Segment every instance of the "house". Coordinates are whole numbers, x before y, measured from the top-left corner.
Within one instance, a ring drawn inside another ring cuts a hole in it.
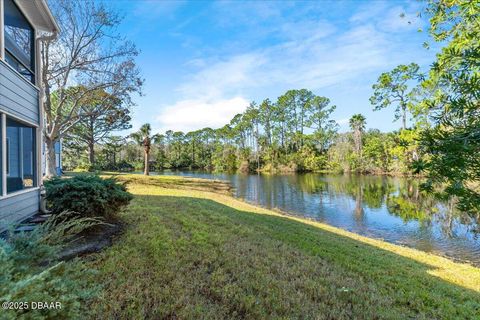
[[[55,166],[57,175],[60,176],[63,174],[62,165],[63,167],[62,160],[62,151],[63,147],[61,139],[56,142],[54,146],[55,152]],[[46,150],[46,146],[47,145],[43,144],[42,155],[42,174],[44,177],[46,170],[46,161],[45,156]]]
[[[58,176],[62,175],[63,171],[62,170],[62,140],[60,140],[55,143],[55,162],[56,172]]]
[[[45,0],[0,0],[0,156],[0,229],[4,229],[6,225],[22,220],[38,212],[40,207],[40,189],[42,178],[42,130],[43,118],[41,104],[43,93],[41,89],[40,53],[39,53],[41,37],[55,35],[59,29],[47,5]]]

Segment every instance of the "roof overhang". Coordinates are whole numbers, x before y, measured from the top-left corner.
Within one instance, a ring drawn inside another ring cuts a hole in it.
[[[47,32],[58,33],[60,29],[47,4],[44,0],[14,0],[17,5],[26,16],[35,29]]]

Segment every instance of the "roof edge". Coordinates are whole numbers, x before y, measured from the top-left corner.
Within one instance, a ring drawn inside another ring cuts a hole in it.
[[[13,0],[30,22],[37,30],[53,33],[58,33],[60,29],[55,18],[53,16],[46,1],[44,0]]]
[[[40,3],[44,10],[44,14],[45,12],[47,16],[46,18],[51,21],[50,22],[52,25],[53,26],[52,31],[53,32],[57,33],[60,32],[60,28],[56,20],[53,16],[48,5],[45,0],[39,0]]]

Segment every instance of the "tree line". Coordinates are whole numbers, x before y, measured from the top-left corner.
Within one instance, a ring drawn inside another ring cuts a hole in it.
[[[229,123],[218,129],[206,128],[189,132],[171,131],[153,134],[149,124],[145,124],[136,132],[126,137],[107,137],[102,145],[96,145],[101,156],[93,159],[94,152],[81,146],[78,142],[81,137],[85,142],[96,140],[95,126],[103,126],[101,121],[87,128],[82,125],[80,132],[73,131],[65,141],[67,156],[65,164],[71,168],[82,166],[86,168],[105,169],[152,169],[156,170],[185,168],[221,171],[266,172],[328,171],[345,172],[411,174],[409,164],[413,161],[415,152],[419,148],[411,136],[415,133],[415,129],[405,129],[387,134],[374,129],[366,131],[366,118],[358,113],[350,119],[351,132],[338,133],[338,124],[330,117],[335,108],[328,98],[316,95],[305,89],[288,91],[272,103],[268,98],[258,104],[252,101],[245,112],[234,116]],[[88,134],[89,138],[82,138]]]
[[[478,0],[426,1],[426,8],[421,14],[429,19],[429,39],[442,47],[429,69],[424,72],[414,63],[402,65],[381,74],[373,86],[370,100],[373,110],[390,109],[394,120],[401,121],[401,129],[386,133],[366,128],[365,116],[357,113],[350,118],[350,131],[339,133],[337,124],[331,117],[335,107],[329,99],[306,89],[289,90],[273,101],[266,99],[258,103],[252,102],[245,111],[220,128],[206,128],[190,132],[167,131],[162,133],[153,132],[147,123],[133,134],[126,137],[115,135],[116,131],[130,128],[131,95],[141,91],[143,81],[134,61],[138,53],[134,45],[115,32],[121,18],[104,4],[91,1],[64,1],[55,2],[53,9],[63,31],[57,39],[44,41],[42,45],[43,80],[46,94],[44,105],[46,120],[44,135],[47,148],[47,175],[52,175],[53,143],[61,139],[64,143],[64,163],[66,169],[137,170],[160,170],[166,168],[186,168],[225,171],[259,172],[326,171],[401,174],[420,174],[426,177],[423,189],[439,196],[456,195],[463,210],[478,210],[480,206],[480,110],[479,100],[480,47],[478,43],[480,26],[480,4]]]

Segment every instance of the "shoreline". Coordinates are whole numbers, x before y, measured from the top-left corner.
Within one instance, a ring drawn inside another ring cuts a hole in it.
[[[283,171],[279,170],[275,171],[267,171],[263,170],[243,172],[238,170],[229,172],[230,171],[219,171],[196,168],[194,169],[186,167],[184,168],[166,168],[159,170],[150,171],[151,174],[166,172],[173,172],[171,173],[186,171],[199,172],[211,174],[230,174],[253,175],[284,175],[307,174],[320,174],[343,175],[373,176],[386,177],[391,177],[412,178],[419,179],[426,178],[426,175],[414,174],[409,174],[397,172],[367,172],[345,171],[326,170],[314,171]],[[86,171],[82,172],[70,171],[64,171],[68,174],[74,173],[97,173],[102,174],[106,172],[113,174],[122,174],[126,175],[131,174],[143,174],[143,172],[134,170],[135,171]]]
[[[280,318],[343,318],[408,318],[437,319],[474,318],[478,312],[478,295],[480,291],[480,268],[433,254],[367,237],[325,224],[263,208],[234,197],[225,188],[223,193],[217,193],[218,183],[211,180],[173,176],[116,175],[119,181],[124,181],[135,198],[119,217],[125,222],[125,232],[109,247],[85,259],[73,261],[81,266],[96,270],[95,283],[102,283],[102,293],[90,300],[86,311],[107,318],[168,318],[172,316],[185,319],[210,318],[230,318],[257,319]]]
[[[172,171],[173,174],[163,174],[159,171],[158,174],[154,174],[150,177],[169,177],[175,179],[184,179],[184,181],[192,180],[203,181],[207,185],[210,183],[214,185],[219,184],[215,188],[214,192],[219,191],[222,193],[227,189],[232,197],[238,200],[267,210],[271,210],[280,214],[281,215],[291,217],[298,219],[303,219],[314,222],[323,223],[332,227],[359,235],[404,247],[413,249],[443,257],[459,263],[465,263],[473,266],[480,267],[480,262],[476,262],[475,258],[468,259],[468,257],[457,257],[454,252],[453,255],[440,251],[433,252],[431,251],[424,251],[421,249],[415,248],[415,246],[402,243],[395,242],[395,240],[390,241],[390,240],[370,234],[366,235],[356,231],[346,229],[341,226],[335,226],[335,224],[329,224],[301,214],[291,213],[278,207],[270,208],[259,203],[235,196],[234,192],[235,188],[228,179],[222,179],[218,177],[206,178],[174,175],[175,171]],[[144,177],[143,175],[114,172],[103,172],[102,174],[118,176],[131,176]],[[204,186],[202,191],[208,191]],[[225,187],[227,183],[230,187],[229,188]]]
[[[269,209],[259,205],[251,203],[243,199],[230,195],[202,190],[195,190],[168,188],[163,187],[160,195],[179,196],[174,194],[182,193],[180,196],[196,197],[213,200],[225,205],[228,205],[235,209],[247,209],[254,213],[262,214],[284,218],[307,225],[316,227],[329,232],[371,245],[381,249],[386,249],[404,257],[410,258],[423,263],[427,263],[442,270],[446,270],[447,266],[451,267],[455,266],[460,267],[460,270],[474,270],[477,274],[475,279],[471,279],[470,289],[480,292],[480,268],[474,264],[470,262],[434,253],[427,252],[400,244],[389,242],[381,239],[364,236],[344,229],[303,217],[300,217],[278,209]],[[215,184],[219,180],[213,180],[198,178],[191,178],[195,180],[209,182]],[[190,180],[190,177],[175,176],[166,176],[172,179]],[[132,179],[129,183],[136,184]],[[155,176],[146,177],[148,179],[153,177],[155,180]],[[157,177],[166,177],[164,176],[156,176]]]
[[[278,208],[269,208],[260,204],[254,203],[242,198],[236,197],[232,195],[233,198],[237,200],[256,207],[267,210],[272,211],[280,215],[297,220],[305,220],[305,222],[311,222],[316,223],[340,230],[349,233],[370,239],[375,240],[394,245],[399,246],[403,248],[411,249],[428,254],[430,254],[453,261],[453,262],[462,264],[466,264],[476,268],[480,268],[480,262],[478,263],[464,259],[458,258],[444,254],[440,252],[430,252],[418,249],[404,244],[393,242],[380,238],[370,236],[366,236],[349,230],[316,220],[312,218],[301,216],[282,210]]]
[[[428,252],[400,244],[389,242],[379,238],[369,237],[325,223],[299,216],[277,209],[271,209],[255,204],[249,202],[243,199],[234,197],[235,196],[218,194],[214,192],[204,191],[197,191],[200,192],[210,193],[216,196],[228,197],[232,200],[240,202],[250,207],[254,210],[260,210],[261,214],[265,214],[274,216],[287,218],[308,225],[315,226],[327,231],[369,244],[373,245],[379,248],[391,248],[393,252],[409,258],[418,257],[417,261],[424,262],[428,258],[432,258],[436,260],[440,263],[450,263],[462,265],[470,268],[474,268],[478,271],[480,277],[480,267],[471,262],[435,253]],[[480,282],[474,287],[476,291],[480,292]]]

